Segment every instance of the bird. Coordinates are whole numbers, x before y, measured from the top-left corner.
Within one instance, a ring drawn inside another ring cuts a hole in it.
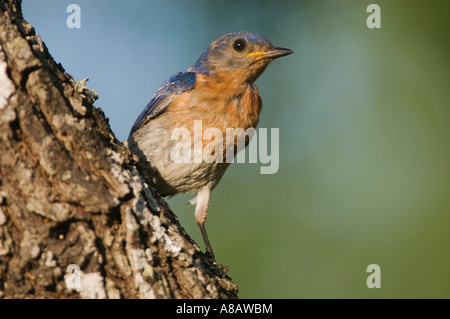
[[[209,129],[213,128],[225,135],[228,128],[248,130],[257,126],[262,106],[262,101],[257,88],[254,83],[272,60],[294,53],[290,49],[273,46],[267,39],[255,32],[241,31],[226,34],[213,41],[189,69],[175,74],[165,81],[133,124],[127,141],[129,149],[140,158],[149,163],[155,188],[162,197],[173,196],[179,193],[194,193],[198,195],[189,202],[195,206],[195,219],[200,229],[205,246],[205,255],[215,262],[215,256],[206,232],[205,225],[211,193],[221,179],[231,161],[224,161],[230,149],[237,152],[237,137],[226,141],[222,139],[205,140],[203,134]],[[187,161],[174,160],[179,139],[174,138],[174,133],[177,129],[186,134],[185,145],[195,148],[192,152],[186,152]],[[217,160],[206,160],[197,153],[202,152],[212,143],[213,147],[205,151]],[[201,123],[200,135],[195,133],[197,123]],[[249,142],[248,135],[245,139],[245,147]]]

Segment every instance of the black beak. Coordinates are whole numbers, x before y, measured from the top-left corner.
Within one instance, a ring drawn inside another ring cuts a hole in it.
[[[264,58],[268,58],[273,59],[288,55],[293,53],[293,51],[289,49],[285,48],[275,47],[273,49],[268,51],[264,56]]]

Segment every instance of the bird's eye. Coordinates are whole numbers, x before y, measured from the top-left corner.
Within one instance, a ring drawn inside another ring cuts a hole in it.
[[[233,49],[238,52],[242,52],[246,47],[246,41],[244,39],[240,38],[233,42]]]

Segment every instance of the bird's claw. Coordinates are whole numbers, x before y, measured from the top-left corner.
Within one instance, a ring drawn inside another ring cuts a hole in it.
[[[207,260],[210,267],[209,267],[213,274],[219,277],[224,278],[226,275],[229,269],[229,267],[223,265],[218,263],[215,258],[214,253],[211,251],[206,251],[204,255],[207,257]]]

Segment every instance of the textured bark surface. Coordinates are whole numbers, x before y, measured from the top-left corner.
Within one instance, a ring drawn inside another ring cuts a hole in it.
[[[21,18],[20,1],[0,0],[0,289],[0,297],[17,298],[236,298],[237,287],[229,278],[217,276],[218,272],[180,226],[178,220],[164,201],[150,185],[151,177],[145,174],[145,163],[139,163],[126,147],[115,138],[102,111],[92,105],[96,95],[65,72],[62,66],[55,63],[41,40],[32,27]],[[80,266],[79,281],[75,288],[69,289],[65,281],[72,276],[65,271],[71,263]]]

